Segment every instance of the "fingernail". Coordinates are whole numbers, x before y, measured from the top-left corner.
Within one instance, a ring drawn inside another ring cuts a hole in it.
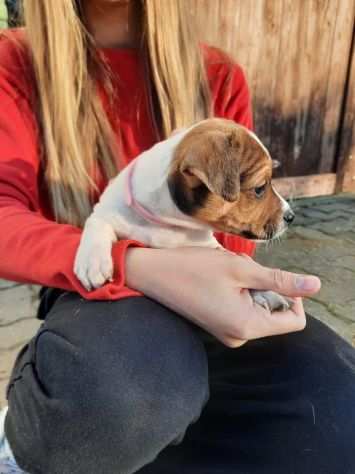
[[[295,285],[297,289],[305,291],[311,291],[315,290],[319,288],[319,280],[317,277],[309,276],[306,277],[302,276],[297,276],[295,280]]]

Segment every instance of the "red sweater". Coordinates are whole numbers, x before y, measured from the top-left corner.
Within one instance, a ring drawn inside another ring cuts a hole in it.
[[[0,41],[0,272],[0,278],[55,287],[77,292],[87,299],[100,299],[111,300],[140,294],[125,285],[125,254],[128,247],[141,245],[134,240],[123,240],[114,244],[112,253],[115,265],[114,280],[91,292],[86,291],[73,273],[73,263],[82,230],[72,225],[59,224],[54,221],[46,188],[43,178],[43,170],[39,155],[38,126],[31,105],[34,81],[27,55],[21,54],[10,40],[3,37]],[[153,145],[156,139],[152,127],[141,62],[137,51],[133,49],[103,49],[101,53],[106,56],[112,69],[117,100],[112,119],[114,130],[121,135],[119,164],[124,166],[139,154]],[[204,47],[208,77],[212,94],[215,115],[231,119],[252,129],[252,115],[248,87],[243,72],[238,65],[230,63],[224,55],[216,49]],[[219,241],[229,250],[253,254],[254,244],[238,237],[224,234],[216,234]],[[101,193],[107,182],[96,179]],[[16,36],[22,38],[22,32],[14,30]]]

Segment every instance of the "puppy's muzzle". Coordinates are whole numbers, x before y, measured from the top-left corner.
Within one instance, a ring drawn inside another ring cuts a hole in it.
[[[291,210],[293,209],[289,209],[284,213],[283,218],[284,222],[288,225],[289,225],[293,222],[295,217],[295,213]]]
[[[287,203],[287,208],[285,205],[279,223],[276,227],[274,225],[270,224],[265,228],[266,240],[271,240],[280,237],[287,229],[289,225],[291,225],[295,218],[295,213]]]

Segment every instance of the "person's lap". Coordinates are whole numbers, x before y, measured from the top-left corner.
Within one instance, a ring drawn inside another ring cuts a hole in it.
[[[229,349],[212,341],[206,344],[209,364],[210,398],[198,422],[190,427],[182,445],[169,447],[161,453],[155,463],[142,469],[141,474],[244,474],[350,474],[355,472],[355,350],[324,325],[309,315],[306,329],[299,333],[251,341],[239,349]]]
[[[208,396],[207,361],[202,342],[183,319],[147,298],[133,298],[110,302],[93,302],[85,300],[73,293],[66,293],[56,301],[37,334],[19,355],[10,379],[8,390],[9,411],[5,423],[5,432],[18,464],[24,470],[36,474],[121,474],[134,472],[153,459],[165,446],[180,439],[190,424],[199,416]]]
[[[282,474],[350,474],[355,472],[355,456],[352,452],[353,435],[355,424],[355,357],[353,349],[322,324],[309,316],[306,329],[299,333],[253,341],[238,349],[228,349],[213,338],[160,305],[145,298],[134,298],[112,302],[88,302],[73,294],[67,294],[55,303],[37,337],[19,358],[13,374],[9,392],[10,415],[6,424],[6,431],[16,456],[25,468],[26,450],[43,449],[42,458],[48,455],[53,461],[67,459],[72,464],[70,448],[78,462],[72,473],[111,472],[109,466],[117,466],[122,453],[132,450],[129,458],[146,460],[147,464],[138,471],[143,474]],[[122,420],[121,408],[131,422],[119,430],[115,424],[115,409]],[[208,359],[210,399],[204,407],[208,390],[205,351]],[[70,472],[60,467],[45,472],[66,474]],[[179,445],[170,445],[180,440],[189,424],[184,440]],[[129,472],[130,467],[123,467],[117,474]],[[122,380],[114,378],[116,368]],[[105,455],[112,458],[105,466]],[[80,405],[72,402],[80,397]],[[149,445],[149,453],[141,453]],[[41,423],[36,424],[36,413]],[[39,438],[43,447],[37,447]],[[195,421],[203,407],[201,417]]]

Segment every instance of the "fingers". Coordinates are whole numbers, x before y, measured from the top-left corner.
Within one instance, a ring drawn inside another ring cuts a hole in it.
[[[252,326],[250,329],[252,334],[247,334],[250,339],[275,335],[279,335],[304,330],[306,323],[306,319],[301,298],[295,298],[292,308],[286,311],[278,311],[270,312],[260,305],[256,304],[254,308],[255,311],[253,315],[254,321]]]
[[[295,298],[294,305],[290,310],[284,311],[277,311],[273,312],[265,311],[264,308],[261,308],[262,311],[258,310],[260,322],[264,321],[264,336],[279,335],[303,330],[306,325],[306,318],[301,298]]]
[[[235,339],[236,338],[226,337],[221,337],[220,340],[224,345],[230,348],[238,348],[242,346],[248,342],[247,340]]]
[[[305,297],[317,293],[321,287],[321,281],[317,276],[297,274],[278,269],[270,269],[264,267],[264,271],[261,274],[261,284],[266,285],[272,284],[269,289],[287,296],[303,296]]]
[[[252,260],[252,259],[243,255],[234,257],[237,258],[236,269],[241,282],[245,287],[258,290],[271,290],[286,296],[305,297],[315,294],[321,289],[321,281],[317,276],[297,274],[283,270],[265,267]]]
[[[270,336],[279,335],[303,330],[306,325],[306,318],[301,298],[294,298],[294,302],[292,308],[286,311],[279,311],[271,312],[261,305],[252,302],[250,296],[245,295],[244,298],[250,299],[248,315],[243,321],[236,317],[236,325],[235,330],[227,336],[223,342],[229,347],[239,347],[249,340]]]

